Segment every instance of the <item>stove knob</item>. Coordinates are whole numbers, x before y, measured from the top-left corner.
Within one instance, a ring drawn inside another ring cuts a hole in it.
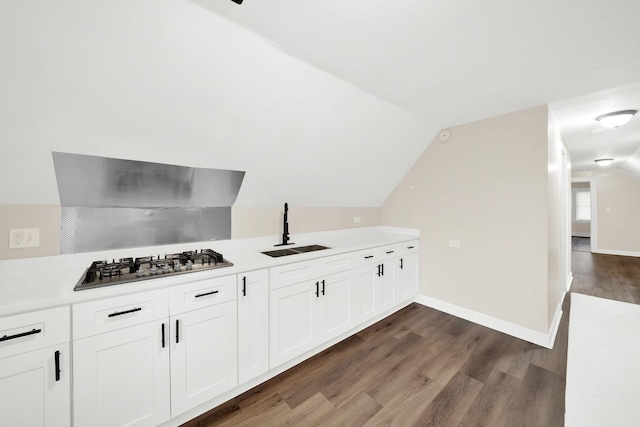
[[[149,270],[151,275],[156,275],[158,271],[158,269],[155,265]]]
[[[174,263],[173,267],[175,272],[177,272],[181,271],[181,267],[182,267],[180,263],[178,262],[174,262]]]
[[[141,268],[136,271],[136,276],[139,277],[143,277],[144,275],[144,270],[141,269],[143,268]]]
[[[186,264],[186,270],[192,270],[193,266],[193,264],[191,260],[188,260]]]
[[[168,264],[164,264],[164,266],[162,268],[162,272],[165,273],[169,273],[170,269],[170,266]]]

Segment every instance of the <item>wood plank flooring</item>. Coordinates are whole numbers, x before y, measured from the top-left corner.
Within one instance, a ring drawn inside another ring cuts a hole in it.
[[[563,426],[568,324],[570,293],[565,300],[564,311],[553,351],[546,349],[415,303],[244,394],[187,423],[183,427],[248,426],[490,426]],[[572,255],[573,285],[571,291],[640,304],[640,258],[621,257],[574,251]]]
[[[590,238],[588,237],[580,237],[572,236],[572,251],[591,252],[591,247]]]

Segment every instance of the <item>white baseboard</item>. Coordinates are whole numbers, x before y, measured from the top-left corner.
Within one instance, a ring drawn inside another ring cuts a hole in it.
[[[553,348],[554,341],[562,314],[562,298],[557,309],[552,323],[548,333],[544,333],[533,330],[490,316],[430,297],[419,295],[414,301],[418,303],[472,322],[541,346],[547,348]]]
[[[573,232],[571,233],[572,237],[590,237],[590,232]]]
[[[606,254],[613,255],[627,256],[634,257],[640,257],[640,252],[626,251],[611,250],[603,249],[592,249],[592,253]]]

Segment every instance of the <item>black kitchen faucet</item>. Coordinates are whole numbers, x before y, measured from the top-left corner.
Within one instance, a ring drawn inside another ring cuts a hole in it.
[[[288,243],[289,239],[290,240],[288,228],[288,203],[284,203],[284,222],[283,226],[282,243],[274,245],[275,246],[279,246],[292,245],[295,243]]]

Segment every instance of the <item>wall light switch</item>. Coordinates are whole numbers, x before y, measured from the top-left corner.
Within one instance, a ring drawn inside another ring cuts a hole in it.
[[[9,229],[9,249],[26,248],[35,247],[39,247],[39,228],[33,228],[29,229]]]
[[[449,246],[452,247],[460,247],[461,245],[459,240],[450,240],[449,242]]]
[[[610,213],[611,212],[611,208],[609,207],[605,207],[605,211],[606,213]]]
[[[354,223],[360,223],[361,221],[361,217],[354,217]]]

